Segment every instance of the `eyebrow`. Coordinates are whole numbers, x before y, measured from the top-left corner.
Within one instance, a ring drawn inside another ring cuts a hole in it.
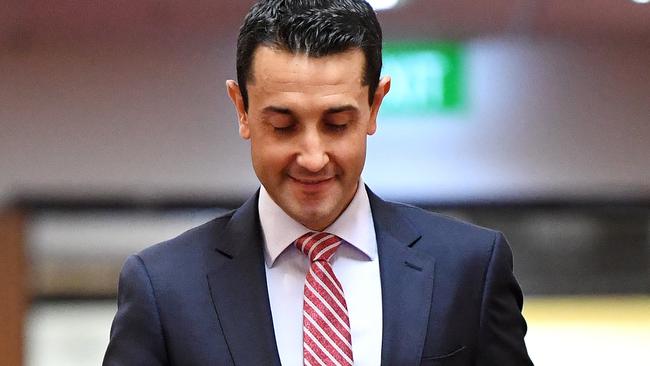
[[[262,114],[268,114],[275,113],[280,114],[293,115],[293,113],[290,109],[282,107],[274,106],[268,106],[262,109]]]
[[[325,114],[333,114],[345,112],[352,112],[356,113],[358,112],[358,108],[352,105],[348,104],[349,105],[335,106],[337,107],[328,108],[325,112]]]

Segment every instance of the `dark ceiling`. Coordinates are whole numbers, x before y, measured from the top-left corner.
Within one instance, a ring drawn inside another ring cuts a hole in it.
[[[637,4],[627,0],[495,0],[483,2],[474,0],[412,0],[398,9],[380,12],[380,17],[387,38],[467,39],[507,35],[544,38],[638,40],[650,40],[650,4]],[[183,39],[213,37],[218,34],[222,37],[233,37],[251,1],[194,0],[0,0],[0,44],[67,42],[79,43],[106,40],[124,40],[139,41],[157,37],[179,37]]]

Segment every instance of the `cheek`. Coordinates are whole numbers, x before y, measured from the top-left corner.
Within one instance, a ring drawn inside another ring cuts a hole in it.
[[[338,143],[338,150],[337,162],[352,172],[356,173],[362,169],[365,162],[366,148],[366,140],[365,135],[354,136],[354,138],[347,139]]]
[[[253,165],[258,176],[261,180],[268,179],[283,173],[291,160],[291,153],[286,147],[280,144],[264,140],[252,138],[251,141],[251,150]]]

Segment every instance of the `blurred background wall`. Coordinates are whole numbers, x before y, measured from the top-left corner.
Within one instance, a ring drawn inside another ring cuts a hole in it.
[[[650,92],[650,43],[590,39],[583,42],[509,37],[470,40],[463,43],[468,104],[463,111],[424,118],[381,118],[377,135],[371,138],[365,177],[377,191],[392,198],[412,200],[473,200],[479,198],[600,197],[648,197],[650,142]],[[36,194],[160,196],[165,195],[193,195],[243,199],[258,185],[251,168],[247,142],[238,139],[235,115],[224,90],[225,79],[235,77],[233,54],[234,36],[174,43],[144,40],[137,44],[124,44],[114,40],[84,44],[37,44],[5,50],[0,60],[0,118],[2,122],[0,196],[4,201],[17,195]]]
[[[542,364],[560,364],[542,351],[560,346],[543,342],[585,335],[551,320],[571,318],[575,324],[592,324],[567,314],[568,309],[628,309],[632,333],[619,333],[620,322],[601,324],[603,338],[584,344],[585,350],[600,342],[623,345],[646,342],[650,327],[650,99],[650,6],[626,0],[561,1],[499,0],[489,2],[412,0],[400,7],[378,13],[388,41],[452,41],[462,46],[467,104],[459,111],[417,117],[381,116],[378,133],[370,138],[364,180],[378,193],[388,199],[402,200],[503,230],[509,236],[515,255],[515,269],[531,302],[531,341]],[[101,358],[114,305],[116,275],[125,255],[179,232],[245,200],[259,185],[251,168],[247,142],[238,139],[235,115],[224,89],[225,79],[235,78],[234,53],[237,30],[251,1],[106,1],[0,0],[0,205],[7,208],[10,232],[19,231],[26,259],[27,287],[19,279],[8,284],[14,295],[34,300],[25,310],[26,326],[15,333],[26,340],[26,364],[84,364]],[[3,263],[14,263],[16,245],[4,239]],[[597,295],[596,302],[563,303],[568,295]],[[641,351],[630,356],[635,361],[650,356]],[[626,295],[627,302],[604,297]]]

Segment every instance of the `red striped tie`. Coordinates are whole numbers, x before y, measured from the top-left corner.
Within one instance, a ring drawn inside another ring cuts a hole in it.
[[[326,233],[309,232],[296,240],[295,244],[311,261],[310,269],[306,277],[304,289],[303,320],[303,353],[305,366],[353,365],[353,360],[351,342],[351,336],[347,306],[344,296],[343,289],[334,272],[329,261],[341,243],[341,239],[334,235]]]

